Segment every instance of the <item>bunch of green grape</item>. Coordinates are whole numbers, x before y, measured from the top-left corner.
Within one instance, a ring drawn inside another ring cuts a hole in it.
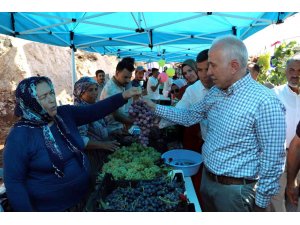
[[[109,156],[109,161],[103,165],[102,169],[102,173],[109,173],[117,180],[148,180],[153,179],[165,173],[167,169],[162,166],[157,165],[161,157],[161,154],[151,147],[145,147],[140,144],[134,143],[130,146],[126,147],[124,146]]]

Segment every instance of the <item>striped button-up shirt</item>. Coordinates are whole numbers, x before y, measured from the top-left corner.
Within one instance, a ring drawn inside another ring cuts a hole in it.
[[[285,151],[284,147],[285,137],[285,110],[284,106],[272,91],[252,79],[249,74],[236,82],[226,90],[222,90],[214,86],[207,94],[203,100],[195,104],[189,109],[181,109],[165,106],[157,106],[155,112],[156,115],[185,126],[189,126],[207,118],[208,124],[207,138],[202,149],[204,164],[209,170],[215,174],[239,178],[254,179],[258,179],[256,194],[256,205],[266,208],[270,201],[271,197],[277,194],[279,190],[279,178],[283,171],[285,160]]]

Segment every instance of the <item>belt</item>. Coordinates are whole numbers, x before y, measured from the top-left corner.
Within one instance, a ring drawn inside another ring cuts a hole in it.
[[[228,185],[243,185],[253,183],[257,181],[255,180],[251,180],[243,178],[239,178],[231,177],[220,175],[216,175],[212,173],[205,168],[206,173],[209,178],[214,181],[221,184]]]

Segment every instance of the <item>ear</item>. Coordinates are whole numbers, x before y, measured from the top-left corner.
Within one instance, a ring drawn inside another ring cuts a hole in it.
[[[237,59],[233,59],[233,61],[232,59],[230,63],[231,67],[231,70],[232,74],[238,73],[236,72],[240,70],[240,64],[238,60]]]

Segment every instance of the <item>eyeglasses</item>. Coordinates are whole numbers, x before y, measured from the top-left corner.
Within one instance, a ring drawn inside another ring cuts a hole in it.
[[[177,93],[179,93],[179,89],[175,89],[171,90],[171,92],[172,94]]]

